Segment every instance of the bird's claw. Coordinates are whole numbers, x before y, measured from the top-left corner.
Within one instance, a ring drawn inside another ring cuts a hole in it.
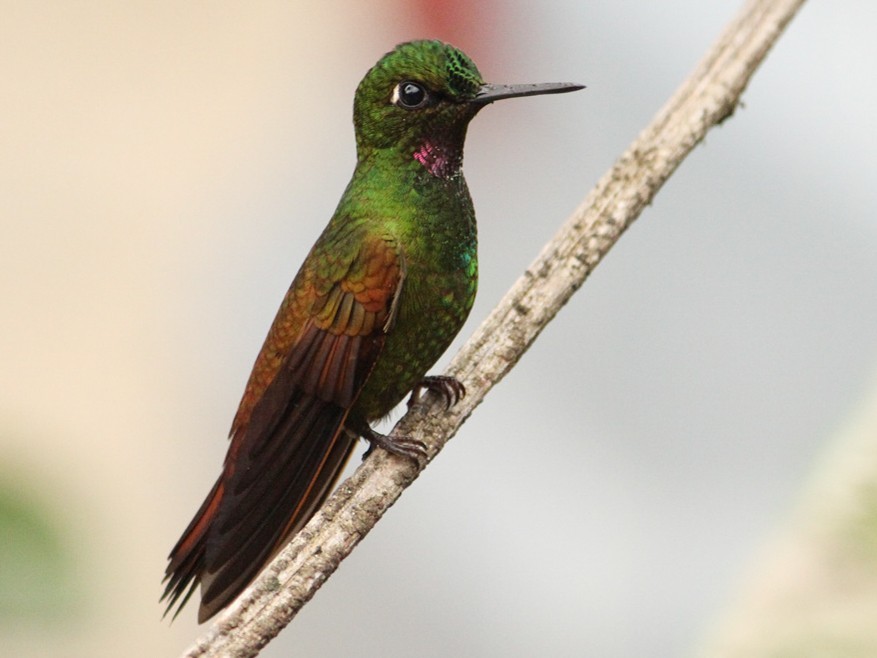
[[[393,454],[411,459],[419,464],[424,459],[428,456],[427,448],[425,444],[421,441],[404,437],[395,437],[379,433],[369,428],[361,434],[371,444],[363,456],[363,460],[370,455],[376,446],[380,447]]]
[[[466,394],[465,386],[460,381],[453,377],[445,376],[427,376],[415,386],[409,399],[407,405],[410,408],[420,401],[421,395],[424,389],[435,393],[444,401],[446,410],[457,404]]]

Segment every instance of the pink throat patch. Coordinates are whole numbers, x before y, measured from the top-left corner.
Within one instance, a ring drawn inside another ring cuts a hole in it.
[[[422,144],[413,154],[414,159],[421,163],[432,175],[441,178],[449,178],[460,170],[460,159],[458,155],[439,145],[426,140]]]

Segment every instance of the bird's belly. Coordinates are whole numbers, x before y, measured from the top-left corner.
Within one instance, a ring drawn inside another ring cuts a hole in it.
[[[425,375],[429,369],[448,347],[462,327],[474,302],[477,274],[474,267],[469,272],[460,270],[451,273],[411,276],[406,281],[395,320],[388,333],[386,342],[354,406],[355,412],[367,421],[374,421],[388,414]]]

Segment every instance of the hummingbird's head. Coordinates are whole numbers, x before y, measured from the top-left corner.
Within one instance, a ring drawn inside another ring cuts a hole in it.
[[[460,50],[439,41],[422,40],[403,43],[387,54],[367,73],[357,88],[354,103],[354,120],[359,159],[363,159],[372,153],[387,149],[418,162],[435,176],[446,178],[454,175],[460,170],[464,140],[468,123],[482,107],[496,100],[512,97],[571,91],[583,88],[579,85],[560,83],[528,85],[486,85],[473,61]]]
[[[354,103],[354,121],[360,157],[372,151],[386,149],[401,150],[406,157],[430,160],[424,164],[439,174],[447,174],[459,169],[466,126],[482,105],[472,103],[484,83],[475,64],[460,50],[438,41],[413,41],[400,45],[381,59],[366,75],[357,88]],[[444,153],[435,163],[429,153],[436,155],[440,149]]]

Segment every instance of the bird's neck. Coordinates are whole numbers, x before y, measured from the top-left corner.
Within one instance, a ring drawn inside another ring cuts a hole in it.
[[[436,179],[448,180],[458,177],[461,173],[463,158],[463,145],[465,140],[466,126],[455,126],[433,125],[408,136],[404,140],[389,147],[377,148],[358,143],[358,162],[366,167],[379,162],[378,166],[413,171],[426,171]]]

